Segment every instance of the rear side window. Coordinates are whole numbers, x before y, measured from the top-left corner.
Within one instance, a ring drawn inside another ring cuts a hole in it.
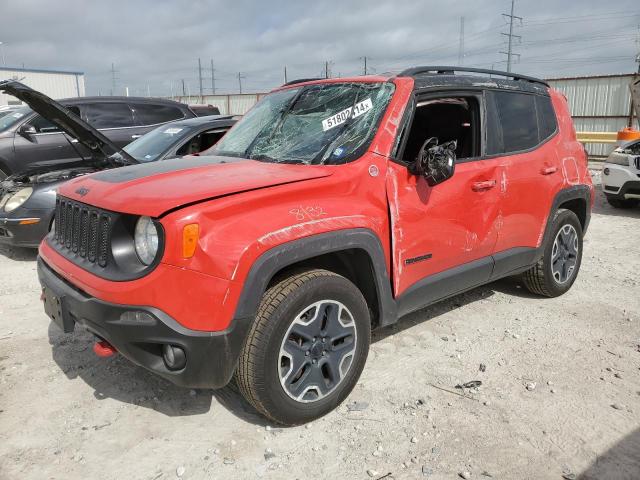
[[[108,128],[121,128],[134,126],[133,117],[131,110],[127,104],[123,103],[108,103],[90,103],[83,106],[86,121],[94,127],[99,129]]]
[[[512,92],[492,91],[487,94],[487,155],[507,154],[531,149],[537,146],[555,133],[557,129],[557,121],[550,97],[545,96]]]
[[[538,129],[535,105],[535,97],[531,95],[507,92],[493,92],[497,114],[502,128],[503,153],[512,152],[529,149],[535,147],[538,143]]]
[[[550,97],[542,96],[536,96],[535,99],[538,118],[538,124],[541,143],[555,133],[557,126],[557,122],[554,109],[553,108]]]
[[[148,104],[144,104],[132,104],[131,106],[134,112],[136,125],[152,125],[164,123],[175,120],[185,118],[183,113],[179,108],[170,105]]]

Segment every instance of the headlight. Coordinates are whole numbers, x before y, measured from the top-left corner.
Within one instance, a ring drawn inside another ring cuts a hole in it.
[[[158,230],[152,219],[146,216],[142,216],[136,223],[134,239],[136,253],[143,264],[150,265],[154,260],[158,251],[159,239]]]
[[[0,203],[4,205],[5,212],[10,212],[16,209],[26,202],[31,195],[34,190],[30,187],[25,187],[12,194],[9,194],[4,197]]]
[[[605,161],[605,163],[611,163],[619,165],[628,166],[630,165],[629,156],[627,151],[618,148],[613,151]]]

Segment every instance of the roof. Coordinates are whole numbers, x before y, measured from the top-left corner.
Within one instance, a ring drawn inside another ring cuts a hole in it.
[[[156,104],[161,103],[174,105],[178,105],[186,109],[188,105],[168,99],[157,97],[144,97],[122,96],[85,96],[83,97],[77,97],[67,98],[56,100],[59,102],[67,104],[71,104],[93,102],[109,103],[112,102],[127,102],[148,103],[152,103]]]
[[[416,90],[441,87],[481,87],[546,94],[549,86],[546,81],[538,78],[507,72],[474,68],[450,66],[422,66],[407,69],[396,75],[384,74],[343,78],[319,79],[303,79],[290,81],[277,89],[312,83],[358,82],[378,82],[387,81],[395,77],[410,77],[414,79]]]
[[[57,74],[80,75],[84,75],[84,72],[80,71],[59,70],[55,69],[38,69],[32,68],[14,67],[0,66],[0,71],[16,71],[28,73],[50,73]]]
[[[181,125],[191,127],[207,126],[208,125],[215,126],[219,123],[223,125],[220,126],[225,126],[231,123],[235,123],[233,116],[227,115],[212,115],[208,116],[204,116],[178,120],[170,123],[173,125]]]

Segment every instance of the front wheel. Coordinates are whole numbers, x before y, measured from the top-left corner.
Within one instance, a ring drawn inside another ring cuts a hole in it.
[[[350,393],[364,368],[370,343],[370,319],[366,301],[358,288],[344,277],[325,270],[312,270],[293,275],[275,284],[264,294],[257,317],[245,342],[236,371],[236,379],[240,392],[263,415],[283,425],[296,425],[316,419],[336,408]]]
[[[549,297],[555,297],[563,294],[570,289],[577,276],[581,264],[583,241],[583,235],[581,223],[574,212],[567,210],[559,210],[555,215],[551,227],[550,241],[545,245],[542,258],[530,269],[523,274],[523,280],[526,287],[533,293]]]

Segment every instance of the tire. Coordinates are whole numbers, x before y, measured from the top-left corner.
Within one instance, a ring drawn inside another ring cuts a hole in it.
[[[574,212],[562,209],[557,211],[551,225],[551,234],[547,243],[544,247],[543,257],[530,269],[523,273],[523,281],[529,291],[536,294],[549,297],[557,297],[567,292],[571,287],[576,279],[581,265],[583,242],[583,234],[580,221]]]
[[[365,365],[370,343],[370,318],[366,301],[358,288],[345,278],[332,272],[317,269],[294,274],[280,281],[267,290],[262,299],[256,319],[243,346],[235,376],[241,394],[262,414],[273,421],[286,426],[298,425],[319,418],[336,408],[349,394],[354,387]],[[344,337],[341,341],[337,339],[341,330]]]
[[[634,207],[638,205],[638,200],[634,199],[623,199],[607,196],[606,198],[608,203],[613,207],[619,209],[629,209]]]

